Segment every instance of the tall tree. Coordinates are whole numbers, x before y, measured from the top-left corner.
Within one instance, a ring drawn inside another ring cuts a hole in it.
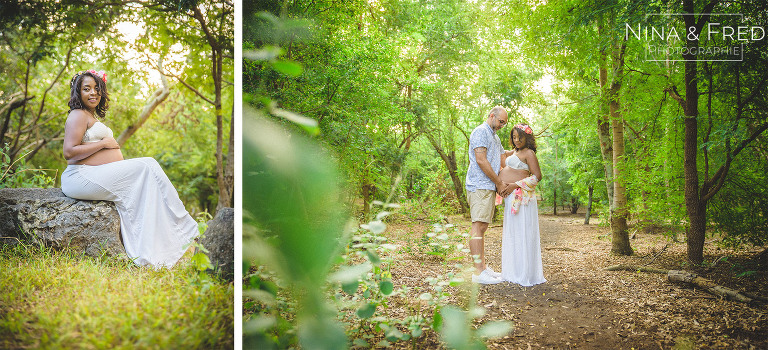
[[[608,98],[613,144],[612,150],[613,162],[612,166],[613,170],[613,202],[611,214],[612,244],[612,252],[621,255],[631,255],[633,251],[630,245],[628,232],[627,217],[629,213],[625,181],[625,173],[627,169],[624,160],[625,155],[624,120],[621,109],[620,96],[624,74],[624,70],[626,47],[626,40],[618,39],[612,34],[613,40],[611,46],[612,78],[608,93]]]
[[[234,57],[234,3],[226,0],[209,0],[177,3],[173,1],[166,3],[161,7],[156,7],[152,3],[146,5],[152,8],[156,8],[165,13],[173,13],[180,9],[185,17],[179,18],[182,23],[182,31],[188,26],[193,26],[197,32],[194,36],[198,40],[203,39],[208,46],[209,70],[208,78],[213,87],[213,97],[208,96],[205,91],[194,85],[193,79],[189,77],[175,76],[177,80],[205,101],[213,106],[216,119],[216,150],[215,154],[219,192],[218,208],[234,206],[234,132],[235,124],[233,120],[229,120],[228,136],[224,135],[225,129],[222,94],[227,85],[231,88],[234,84],[229,69],[225,70],[225,60],[229,62],[227,66],[231,67],[231,63]],[[183,33],[187,40],[193,40],[188,33]],[[226,156],[224,146],[226,141],[228,150]]]
[[[695,54],[683,54],[685,61],[685,97],[683,98],[676,94],[672,94],[681,104],[685,113],[684,160],[685,188],[685,197],[687,213],[690,221],[690,226],[687,232],[687,252],[689,261],[699,265],[703,260],[703,248],[705,239],[706,223],[706,201],[700,193],[697,158],[698,146],[698,120],[699,114],[698,105],[699,101],[698,80],[698,63]],[[699,18],[695,16],[696,12],[693,0],[683,0],[684,20],[687,28],[695,28],[695,32],[699,33],[708,19],[711,11],[719,1],[713,1],[705,5]],[[699,47],[699,40],[690,36],[686,36],[686,48],[693,50]]]
[[[600,50],[598,68],[598,81],[600,88],[601,96],[604,96],[600,105],[596,120],[599,141],[605,175],[605,184],[610,205],[612,211],[614,207],[613,165],[613,142],[611,138],[611,131],[609,115],[609,106],[608,75],[606,45],[600,45]],[[602,37],[606,35],[606,31],[604,21],[604,15],[600,14],[597,19],[598,23],[598,35]]]
[[[417,118],[416,126],[427,139],[434,150],[441,159],[451,181],[453,192],[463,213],[468,212],[463,181],[458,172],[455,144],[451,142],[453,133],[453,123],[449,122],[452,112],[449,106],[453,94],[458,93],[455,88],[461,81],[462,74],[473,53],[468,47],[473,47],[474,35],[474,17],[473,9],[459,1],[439,1],[426,8],[416,4],[400,4],[404,7],[388,15],[396,18],[400,17],[396,29],[405,34],[402,40],[403,48],[407,53],[399,68],[398,84],[402,89],[404,107]],[[432,83],[432,79],[441,83]]]
[[[590,124],[596,126],[604,167],[605,181],[609,204],[612,235],[612,253],[626,255],[633,254],[629,239],[627,218],[629,214],[626,183],[629,170],[624,164],[626,155],[624,134],[625,112],[620,103],[626,89],[622,89],[625,76],[627,42],[617,29],[624,19],[637,16],[636,1],[597,0],[579,3],[557,2],[544,4],[533,9],[528,30],[532,32],[528,38],[534,53],[549,66],[553,66],[561,79],[568,80],[588,78],[596,83],[598,98],[596,112],[590,113]],[[547,40],[541,40],[538,33],[548,33]],[[538,45],[539,40],[549,44]],[[580,89],[580,85],[574,85],[574,89]],[[550,25],[552,19],[555,25]],[[541,55],[545,52],[551,55]]]
[[[688,50],[682,52],[685,63],[684,95],[679,94],[675,85],[671,85],[668,90],[673,98],[678,101],[685,114],[684,125],[684,152],[685,204],[690,226],[687,230],[687,250],[688,260],[694,264],[702,264],[707,222],[707,203],[722,188],[730,169],[733,159],[768,128],[768,123],[764,114],[753,121],[746,136],[737,140],[737,144],[732,146],[730,137],[726,137],[725,142],[724,162],[710,178],[708,152],[704,151],[705,158],[704,181],[700,180],[699,157],[699,133],[701,116],[699,108],[699,86],[707,77],[699,71],[699,60],[695,53],[700,46],[699,38],[715,7],[722,1],[712,0],[697,10],[695,0],[684,0],[682,4],[685,27],[693,29],[694,35],[686,35],[685,46]],[[747,106],[760,101],[760,96],[765,94],[767,75],[760,69],[756,79],[750,81],[748,86],[741,85],[742,77],[737,64],[735,79],[735,112],[731,121],[735,128],[748,110]],[[764,7],[763,3],[744,6],[741,10],[747,12],[753,6]],[[765,59],[752,59],[750,63],[757,64]],[[763,21],[766,19],[758,16],[749,19]],[[705,142],[709,137],[710,127],[705,136]],[[742,96],[743,92],[747,92],[747,96]]]

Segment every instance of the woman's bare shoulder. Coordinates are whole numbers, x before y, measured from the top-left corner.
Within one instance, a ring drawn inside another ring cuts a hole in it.
[[[67,118],[67,123],[82,124],[88,125],[90,121],[91,117],[88,113],[80,109],[75,109],[71,111],[70,111]]]
[[[520,160],[524,161],[526,164],[530,164],[532,158],[533,159],[537,159],[536,156],[536,152],[529,148],[526,148],[522,149],[517,153],[520,158]]]
[[[536,157],[535,152],[529,148],[525,148],[518,151],[518,155],[522,158],[526,158],[527,159],[530,157]]]

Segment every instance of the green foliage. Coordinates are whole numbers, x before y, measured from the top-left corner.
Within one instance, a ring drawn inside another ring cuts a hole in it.
[[[107,71],[110,106],[105,123],[113,129],[116,138],[124,130],[136,124],[139,114],[161,86],[156,67],[162,58],[162,71],[168,74],[170,96],[120,149],[126,158],[150,156],[160,161],[190,212],[213,211],[217,205],[218,185],[216,181],[216,118],[209,103],[178,82],[181,78],[203,95],[213,99],[215,87],[212,81],[210,50],[199,24],[189,16],[190,5],[205,7],[204,13],[215,35],[223,43],[219,49],[227,57],[234,57],[234,26],[232,8],[219,1],[186,2],[182,7],[166,2],[147,4],[100,3],[83,6],[78,2],[43,1],[13,3],[13,10],[4,15],[0,24],[4,39],[0,53],[0,65],[4,74],[0,79],[0,123],[3,127],[0,144],[10,144],[5,152],[13,161],[25,154],[25,161],[32,168],[52,169],[54,182],[58,182],[58,175],[66,166],[61,151],[61,140],[69,109],[67,105],[70,94],[70,78],[78,71],[91,68]],[[224,58],[221,67],[224,79],[221,99],[223,116],[232,115],[234,89],[233,60]],[[226,130],[230,126],[229,118],[223,118],[222,128]]]
[[[437,157],[426,159],[418,165],[408,161],[403,168],[407,173],[406,178],[398,189],[400,196],[406,198],[402,201],[405,207],[412,208],[403,214],[415,219],[425,219],[431,222],[439,222],[446,216],[460,212],[460,207],[451,186],[450,180],[441,166]]]
[[[331,319],[331,315],[323,299],[322,288],[331,265],[332,259],[343,245],[342,235],[345,219],[339,201],[341,193],[333,163],[323,152],[300,135],[290,134],[287,130],[268,120],[258,111],[245,108],[244,129],[251,131],[244,135],[243,152],[243,172],[244,248],[244,262],[262,264],[285,278],[298,301],[297,312],[298,329],[296,333],[302,347],[332,349],[346,343],[346,338],[340,326]],[[245,339],[260,345],[264,338],[250,336],[263,330],[270,324],[261,317],[248,321],[244,327],[247,331]]]
[[[421,292],[393,285],[389,269],[393,260],[382,256],[397,247],[386,242],[384,220],[397,205],[375,202],[385,209],[350,237],[344,234],[345,215],[341,209],[342,193],[333,161],[322,150],[303,136],[268,120],[263,112],[246,107],[243,153],[244,217],[244,270],[251,271],[252,262],[258,266],[247,278],[244,307],[253,313],[246,316],[243,328],[245,345],[262,348],[276,348],[300,344],[302,348],[335,349],[349,347],[348,337],[353,338],[353,346],[371,346],[374,339],[383,338],[375,345],[386,346],[398,341],[416,342],[429,329],[435,330],[443,324],[439,311],[447,302],[450,295],[444,287],[459,285],[463,280],[454,272],[427,279],[431,290],[419,293],[417,306],[409,307],[410,314],[402,319],[389,316],[385,311],[389,306],[389,297]],[[329,280],[332,284],[333,300],[339,321],[334,320],[327,301]],[[348,248],[338,261],[334,261],[345,244]],[[341,265],[329,276],[332,263]],[[441,234],[437,238],[445,241],[449,235]]]
[[[537,146],[542,148],[537,154],[544,178],[538,186],[537,191],[553,205],[561,206],[565,204],[570,204],[571,200],[573,187],[569,181],[572,177],[569,167],[569,159],[565,156],[571,149],[574,145],[569,144],[568,140],[564,137],[565,131],[560,132],[554,131],[550,138],[537,141]],[[554,198],[556,191],[556,203],[551,202]]]
[[[51,177],[45,172],[51,169],[38,169],[28,166],[25,160],[26,153],[12,162],[10,157],[7,152],[9,147],[6,143],[0,150],[0,180],[0,188],[27,188],[36,187],[45,188],[52,187],[55,182],[55,176]]]
[[[422,291],[419,287],[396,286],[392,283],[390,270],[395,262],[387,253],[397,250],[398,246],[388,243],[385,235],[386,225],[382,220],[391,213],[389,209],[396,206],[391,204],[376,203],[383,206],[383,210],[371,222],[360,226],[364,230],[359,230],[353,237],[339,268],[329,279],[337,285],[334,300],[339,311],[339,316],[347,326],[347,332],[354,341],[352,345],[365,346],[372,346],[377,339],[381,339],[376,345],[385,346],[401,341],[410,341],[413,345],[428,331],[439,331],[440,319],[435,317],[443,306],[447,305],[450,294],[444,289],[449,285],[455,287],[462,283],[462,279],[453,272],[448,272],[442,275],[426,278],[429,288]],[[392,316],[389,310],[392,306],[390,299],[396,297],[409,298],[416,295],[416,305],[411,303],[407,308],[408,315],[401,318]]]
[[[464,167],[450,168],[444,162],[457,152],[465,154],[462,129],[479,124],[476,106],[468,107],[488,91],[482,87],[498,83],[508,88],[503,97],[510,103],[520,94],[522,74],[510,69],[509,58],[498,50],[489,49],[482,55],[492,55],[493,59],[477,60],[482,50],[474,45],[479,8],[459,1],[442,1],[426,6],[404,2],[390,2],[373,5],[358,1],[333,6],[333,10],[327,10],[322,2],[302,6],[290,1],[280,8],[270,8],[267,4],[246,6],[244,17],[253,19],[245,23],[245,49],[260,48],[246,53],[259,60],[244,62],[244,90],[248,100],[258,106],[266,106],[271,100],[286,110],[301,111],[303,115],[318,121],[320,131],[317,136],[334,154],[349,185],[350,196],[363,197],[366,205],[372,200],[385,200],[386,192],[367,190],[390,188],[399,183],[396,195],[411,196],[412,182],[407,181],[410,172],[421,175],[432,170],[442,186],[432,186],[435,193],[455,197],[456,190],[463,186],[446,174],[445,170],[464,172]],[[296,78],[276,72],[270,60],[281,60],[287,57],[303,65],[303,74]],[[428,171],[417,162],[431,157]],[[434,152],[439,148],[448,156],[443,160]],[[425,139],[424,134],[433,134],[434,144]],[[269,10],[281,17],[265,14],[259,10]],[[426,204],[442,203],[437,199]],[[372,5],[377,11],[368,11]],[[456,125],[456,129],[443,126]]]
[[[302,280],[315,286],[328,269],[330,262],[325,259],[340,248],[340,236],[345,219],[337,203],[341,193],[337,185],[338,177],[331,160],[299,135],[291,135],[282,128],[257,115],[256,111],[247,109],[244,121],[246,130],[252,130],[244,135],[243,165],[247,170],[243,178],[244,210],[248,212],[247,221],[260,227],[266,235],[280,241],[277,247],[282,257],[270,262],[276,264],[273,268],[285,273],[293,279]],[[294,260],[288,265],[287,260]]]
[[[216,272],[212,264],[208,255],[209,252],[199,241],[203,238],[208,226],[207,222],[213,218],[208,212],[203,212],[197,215],[196,220],[198,223],[198,236],[184,248],[194,247],[193,254],[189,261],[191,265],[197,273],[195,277],[190,279],[192,284],[200,285],[203,290],[210,288],[215,279],[212,274]]]
[[[457,226],[450,224],[442,224],[444,217],[435,219],[430,232],[425,233],[413,243],[409,238],[404,249],[416,258],[426,255],[430,255],[445,261],[457,259],[462,259],[453,257],[455,252],[459,251],[464,255],[469,254],[469,249],[465,247],[462,241],[466,241],[470,235],[467,232],[459,233]],[[407,207],[412,211],[416,207]]]
[[[499,337],[507,335],[513,329],[511,322],[501,321],[488,322],[475,331],[469,325],[471,319],[482,316],[485,312],[483,308],[475,308],[469,311],[465,311],[455,307],[450,306],[442,309],[442,319],[445,319],[441,335],[443,340],[449,348],[456,349],[487,349],[481,339],[486,339]]]
[[[392,204],[376,203],[384,209],[370,222],[362,225],[355,233],[323,289],[333,302],[338,317],[352,343],[347,345],[367,347],[376,346],[388,346],[401,342],[409,342],[414,346],[430,332],[443,333],[447,346],[459,349],[466,348],[461,345],[473,343],[480,348],[485,348],[481,340],[509,334],[511,322],[488,322],[475,331],[469,329],[470,319],[453,315],[445,316],[445,312],[462,311],[449,303],[452,294],[447,287],[457,288],[466,284],[460,276],[466,272],[461,264],[456,264],[453,270],[424,279],[429,288],[398,286],[393,284],[390,270],[395,262],[389,253],[401,248],[387,242],[385,218],[391,214],[390,209],[400,207]],[[301,334],[301,323],[297,326],[290,321],[300,312],[297,299],[285,291],[286,279],[268,272],[261,266],[247,277],[244,306],[252,315],[245,325],[247,344],[266,348],[286,347],[297,342],[296,334]],[[407,307],[407,315],[398,317],[389,312],[393,306],[391,298],[404,298],[415,299]],[[314,338],[315,345],[319,348],[339,348],[336,338]],[[473,318],[482,316],[484,308],[473,308]],[[433,235],[437,241],[446,241],[447,234]],[[446,228],[436,224],[434,232],[443,232]],[[460,333],[456,333],[456,328],[467,328]],[[464,248],[458,244],[457,249]]]
[[[738,246],[742,244],[752,244],[758,246],[768,244],[768,174],[766,165],[757,162],[743,161],[737,161],[735,167],[740,170],[738,176],[734,176],[727,181],[720,193],[712,201],[712,208],[710,215],[716,229],[723,234],[723,243],[728,246]]]
[[[647,13],[681,12],[680,5],[638,1],[567,1],[494,3],[489,1],[466,2],[449,0],[418,2],[401,1],[332,3],[328,1],[244,4],[246,61],[243,65],[245,100],[284,128],[301,135],[309,135],[338,162],[343,205],[363,218],[371,217],[377,201],[401,203],[407,210],[397,214],[437,223],[446,215],[461,212],[469,133],[493,104],[503,104],[510,109],[510,121],[531,123],[538,138],[538,156],[545,176],[538,190],[546,202],[557,190],[558,203],[586,202],[590,186],[594,189],[594,208],[607,226],[610,209],[608,190],[616,180],[626,186],[632,226],[667,227],[672,235],[688,226],[684,194],[683,161],[684,112],[674,92],[682,90],[685,68],[683,62],[645,62],[641,42],[627,42],[623,76],[614,75],[611,44],[620,45],[625,23],[653,24]],[[764,46],[768,41],[748,45],[744,63],[699,63],[700,96],[698,176],[702,184],[728,163],[728,174],[720,193],[711,198],[707,217],[728,244],[765,242],[765,152],[765,136],[758,136],[733,160],[726,155],[765,124],[765,103]],[[453,348],[479,346],[480,334],[493,334],[495,325],[477,334],[447,320],[443,312],[469,323],[477,314],[444,308],[435,289],[417,291],[422,303],[402,320],[386,317],[391,296],[409,292],[389,282],[387,254],[380,246],[379,220],[368,222],[368,229],[347,231],[355,240],[332,266],[334,302],[354,347],[385,346],[426,331],[447,328],[458,337],[443,340]],[[622,82],[618,96],[626,149],[616,178],[605,172],[606,161],[601,153],[597,118],[608,116],[608,88],[611,82]],[[255,317],[256,334],[268,335],[273,347],[298,346],[298,328],[289,327],[301,306],[279,292],[272,293],[266,318]],[[405,249],[416,256],[429,255],[448,262],[449,256],[465,247],[436,231],[416,238]],[[763,21],[763,3],[730,4],[728,10],[745,10],[756,21]],[[272,225],[254,224],[251,230],[261,232],[265,244],[282,244]],[[600,87],[600,68],[607,72],[607,87]],[[257,282],[283,284],[270,277],[259,277]],[[509,127],[498,134],[507,146]],[[435,286],[450,279],[441,276]]]
[[[81,65],[85,43],[98,36],[104,35],[110,25],[122,12],[122,8],[99,5],[86,8],[79,4],[48,1],[14,3],[9,11],[4,13],[0,27],[3,37],[0,53],[0,66],[4,73],[0,81],[0,123],[3,127],[0,136],[0,145],[10,144],[6,152],[14,160],[23,153],[52,141],[58,134],[50,120],[61,121],[58,128],[64,128],[60,113],[65,112],[69,93],[69,78],[79,69],[61,70],[71,65]],[[63,100],[56,100],[57,95]]]

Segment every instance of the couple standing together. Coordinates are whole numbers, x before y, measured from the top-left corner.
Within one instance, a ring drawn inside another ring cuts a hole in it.
[[[496,132],[506,126],[508,119],[507,111],[502,106],[496,106],[490,112],[485,122],[472,131],[469,143],[469,155],[470,163],[466,178],[467,199],[470,209],[472,223],[470,233],[470,253],[475,260],[475,273],[472,277],[473,282],[483,284],[493,284],[507,281],[526,286],[530,286],[546,282],[543,276],[538,219],[538,207],[534,189],[542,177],[536,153],[535,140],[530,127],[524,124],[515,124],[510,133],[510,145],[514,150],[505,151]],[[505,201],[504,209],[501,272],[496,272],[486,265],[484,250],[484,234],[492,220],[497,193]]]

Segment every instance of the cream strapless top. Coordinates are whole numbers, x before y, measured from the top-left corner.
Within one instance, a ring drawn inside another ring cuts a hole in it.
[[[111,129],[104,124],[98,121],[97,121],[89,128],[88,128],[83,136],[82,143],[97,142],[106,137],[113,137],[113,133]]]
[[[529,170],[529,166],[525,163],[521,161],[517,155],[511,155],[506,158],[505,163],[507,166],[513,169],[524,170]]]

